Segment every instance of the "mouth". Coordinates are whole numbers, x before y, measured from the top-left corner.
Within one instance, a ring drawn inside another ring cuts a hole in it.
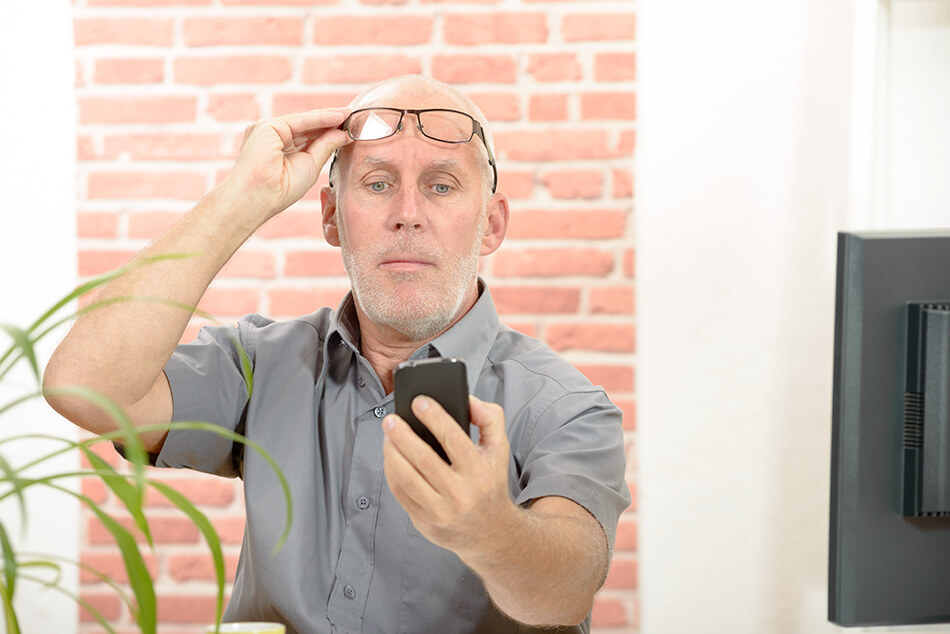
[[[404,273],[411,272],[418,272],[435,266],[432,262],[409,256],[398,256],[389,258],[380,263],[379,268],[387,271]]]

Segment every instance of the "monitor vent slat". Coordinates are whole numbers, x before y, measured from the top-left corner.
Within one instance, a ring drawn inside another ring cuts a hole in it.
[[[922,448],[923,436],[923,394],[919,392],[905,392],[904,405],[903,443],[905,448],[914,449],[918,449]]]

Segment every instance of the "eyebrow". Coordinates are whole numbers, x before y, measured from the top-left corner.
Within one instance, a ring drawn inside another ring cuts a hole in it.
[[[462,162],[456,159],[450,159],[442,158],[430,161],[425,164],[426,169],[431,170],[458,170],[462,168]],[[368,165],[374,167],[388,167],[394,165],[393,161],[376,155],[368,155],[358,162],[362,165]]]

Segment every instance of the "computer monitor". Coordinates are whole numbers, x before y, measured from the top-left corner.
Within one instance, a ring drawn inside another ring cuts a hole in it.
[[[829,565],[829,620],[843,626],[904,625],[950,622],[950,232],[841,233],[838,242],[833,401]]]

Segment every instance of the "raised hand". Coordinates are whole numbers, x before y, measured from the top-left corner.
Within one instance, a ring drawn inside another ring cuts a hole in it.
[[[334,151],[350,143],[351,139],[339,127],[348,114],[348,108],[328,108],[279,117],[259,122],[247,128],[237,162],[224,184],[262,213],[261,223],[300,199],[315,183],[322,168]]]

